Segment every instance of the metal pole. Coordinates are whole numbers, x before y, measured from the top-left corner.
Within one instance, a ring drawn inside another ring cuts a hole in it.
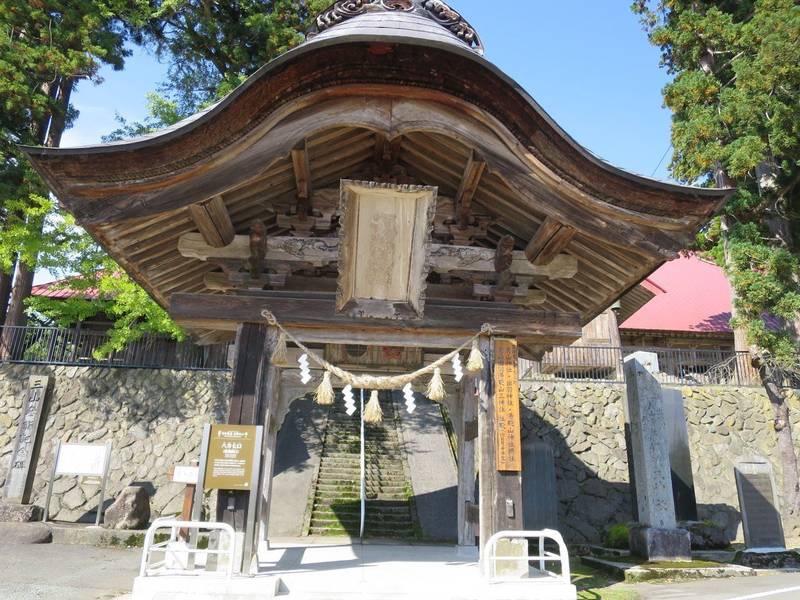
[[[360,539],[363,544],[365,524],[365,498],[366,494],[365,483],[366,472],[365,457],[365,437],[364,412],[364,391],[362,388],[360,391]]]

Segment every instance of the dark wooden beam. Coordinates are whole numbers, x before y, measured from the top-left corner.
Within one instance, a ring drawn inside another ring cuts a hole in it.
[[[260,323],[264,320],[260,312],[269,309],[284,326],[300,339],[312,343],[382,343],[390,345],[439,348],[451,348],[463,342],[465,338],[480,330],[483,324],[489,323],[497,334],[512,335],[541,344],[568,344],[581,336],[579,314],[528,310],[513,304],[501,304],[471,301],[427,301],[423,319],[396,321],[351,317],[335,312],[335,294],[277,292],[267,291],[238,295],[202,294],[173,294],[169,313],[180,325],[203,329],[234,330],[240,322]]]
[[[231,243],[235,237],[235,231],[224,201],[222,197],[218,195],[204,201],[188,206],[190,215],[206,243],[213,247],[223,247]]]
[[[567,246],[571,241],[576,233],[575,229],[559,222],[548,216],[542,223],[525,249],[525,255],[533,265],[546,265],[553,261]]]
[[[297,209],[298,216],[302,218],[309,215],[310,202],[312,191],[312,182],[307,150],[305,140],[302,143],[291,150],[291,157],[293,166],[296,185]]]
[[[255,220],[251,225],[249,236],[249,244],[250,248],[249,265],[250,277],[257,280],[261,275],[267,250],[267,243],[266,228],[263,222],[259,220]]]
[[[477,190],[486,167],[486,162],[480,158],[473,152],[470,157],[465,168],[455,200],[458,213],[458,221],[460,229],[465,229],[470,225],[471,217],[471,206],[473,198]]]

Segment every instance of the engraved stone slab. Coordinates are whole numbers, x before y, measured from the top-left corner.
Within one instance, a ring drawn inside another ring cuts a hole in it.
[[[669,460],[673,493],[677,521],[694,521],[698,519],[696,499],[693,478],[687,425],[684,411],[683,398],[681,391],[677,389],[662,389],[663,409],[668,442]]]
[[[745,543],[748,550],[772,550],[785,548],[784,534],[771,464],[764,459],[756,458],[736,462],[735,475],[744,531]]]
[[[6,500],[11,503],[28,504],[30,500],[31,491],[40,449],[44,419],[49,380],[48,376],[30,376],[29,385],[20,417],[10,466],[4,490]]]

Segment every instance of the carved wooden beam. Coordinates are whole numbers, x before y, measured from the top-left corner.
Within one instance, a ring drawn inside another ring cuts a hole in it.
[[[265,259],[267,263],[284,262],[301,262],[316,266],[322,266],[338,262],[339,255],[339,239],[333,238],[268,237]],[[495,273],[495,249],[487,248],[431,244],[428,259],[433,271],[441,273],[456,272],[472,272]],[[185,257],[206,261],[213,258],[222,259],[235,259],[246,261],[250,258],[249,236],[237,235],[231,244],[223,248],[215,248],[207,244],[199,234],[191,233],[180,237],[177,250]],[[546,265],[535,265],[529,262],[523,251],[513,251],[510,270],[512,274],[553,279],[573,278],[577,272],[577,258],[562,253]]]
[[[481,329],[483,323],[490,323],[497,335],[511,335],[540,344],[568,344],[581,336],[579,314],[529,310],[515,305],[469,301],[429,300],[423,318],[400,321],[351,317],[336,312],[334,294],[316,294],[312,297],[284,292],[261,292],[246,295],[174,294],[171,298],[169,313],[179,324],[192,328],[229,330],[244,322],[262,322],[261,310],[269,309],[285,327],[302,341],[317,343],[359,343],[438,348],[454,348]]]
[[[559,222],[548,216],[542,223],[525,249],[525,255],[533,265],[547,265],[566,248],[576,233],[575,229]]]
[[[471,206],[473,198],[477,190],[486,167],[486,162],[481,159],[473,152],[470,157],[464,171],[457,194],[455,199],[458,212],[458,224],[461,229],[465,229],[470,225],[471,219]]]
[[[222,197],[218,195],[204,201],[188,206],[190,215],[206,243],[213,247],[223,247],[231,243],[235,236],[235,231],[224,201]]]

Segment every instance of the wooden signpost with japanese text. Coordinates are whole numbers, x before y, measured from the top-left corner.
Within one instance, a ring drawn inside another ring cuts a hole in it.
[[[511,471],[520,472],[522,468],[520,424],[520,411],[518,369],[518,353],[516,340],[499,338],[495,342],[495,367],[494,371],[495,387],[495,433],[496,465],[497,471]]]

